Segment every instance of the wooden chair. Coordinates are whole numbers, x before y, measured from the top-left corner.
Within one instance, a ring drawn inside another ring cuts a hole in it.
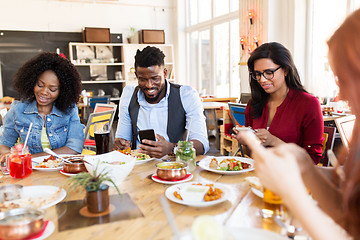
[[[108,122],[110,130],[111,130],[115,114],[115,113],[115,109],[110,110],[101,112],[93,113],[90,114],[85,128],[85,135],[84,148],[92,150],[95,148],[94,133],[94,124],[97,123]]]
[[[241,126],[245,126],[245,112],[246,104],[234,103],[229,102],[228,104],[229,108],[230,116],[234,127],[238,125]],[[235,149],[233,149],[233,155],[235,156],[240,152],[242,157],[244,157],[244,154],[243,149],[241,144],[238,144],[238,148],[235,152]]]
[[[229,102],[228,104],[231,118],[234,126],[238,125],[241,126],[245,126],[245,112],[246,104],[235,103]]]
[[[110,95],[107,95],[103,96],[99,96],[89,97],[87,103],[84,113],[84,115],[83,117],[85,120],[88,119],[90,114],[93,113],[97,104],[110,104]]]
[[[116,111],[117,107],[117,105],[115,104],[107,104],[97,103],[94,108],[94,113],[102,112],[112,110]]]
[[[325,126],[324,128],[324,132],[323,137],[324,137],[322,149],[322,159],[321,159],[319,164],[317,165],[324,166],[329,166],[330,164],[327,154],[327,151],[331,149],[331,150],[333,149],[335,137],[336,129],[335,127],[331,127]]]
[[[349,143],[351,139],[354,126],[356,117],[354,116],[356,115],[348,115],[350,116],[346,116],[339,118],[335,119],[335,123],[338,131],[340,135],[342,142],[346,148],[349,148]]]

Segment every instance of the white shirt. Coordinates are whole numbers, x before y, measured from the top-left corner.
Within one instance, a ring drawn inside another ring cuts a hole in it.
[[[180,91],[180,96],[186,115],[186,130],[190,127],[189,136],[189,140],[197,140],[201,142],[204,148],[204,154],[209,150],[209,141],[208,141],[204,111],[200,98],[196,90],[189,86],[181,86]],[[168,99],[170,92],[170,83],[166,80],[167,90],[165,97],[161,99],[159,103],[153,104],[148,103],[145,99],[144,94],[140,89],[137,94],[138,100],[140,106],[138,115],[137,130],[154,129],[155,133],[161,135],[169,142],[169,138],[167,134],[168,108]],[[119,105],[119,117],[117,129],[115,136],[117,138],[122,138],[128,140],[132,140],[132,133],[131,120],[128,109],[130,101],[136,86],[126,86],[123,90]],[[137,147],[140,142],[138,137],[137,142]]]

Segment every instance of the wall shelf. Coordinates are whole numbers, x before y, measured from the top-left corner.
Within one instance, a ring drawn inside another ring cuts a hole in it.
[[[138,85],[134,70],[134,57],[138,49],[142,50],[150,44],[133,44],[111,43],[91,43],[69,42],[69,59],[78,69],[82,76],[84,89],[92,91],[96,94],[99,88],[104,89],[107,95],[111,95],[113,88],[117,88],[120,92],[125,85]],[[169,72],[167,78],[171,83],[176,81],[173,49],[173,45],[169,44],[151,44],[165,53],[165,66]]]

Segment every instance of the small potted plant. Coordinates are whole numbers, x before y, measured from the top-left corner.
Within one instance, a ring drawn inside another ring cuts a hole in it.
[[[135,31],[136,31],[134,27],[130,27],[130,31],[129,31],[130,33],[128,37],[127,38],[128,43],[135,43]]]
[[[103,212],[107,210],[109,206],[109,191],[108,193],[109,186],[103,182],[106,181],[112,183],[120,196],[120,192],[118,188],[115,183],[109,175],[109,173],[104,169],[98,173],[98,164],[91,175],[89,172],[83,172],[79,173],[74,176],[70,177],[69,181],[70,183],[69,192],[78,188],[78,187],[82,187],[86,190],[86,194],[85,201],[89,212],[94,213],[99,213]]]

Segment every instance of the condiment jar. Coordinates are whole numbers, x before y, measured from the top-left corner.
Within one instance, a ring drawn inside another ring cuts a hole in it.
[[[175,151],[176,161],[181,162],[183,162],[187,163],[188,167],[188,171],[192,172],[193,171],[195,170],[196,166],[196,151],[194,147],[193,146],[193,142],[181,141],[179,141],[177,146],[175,149]]]

